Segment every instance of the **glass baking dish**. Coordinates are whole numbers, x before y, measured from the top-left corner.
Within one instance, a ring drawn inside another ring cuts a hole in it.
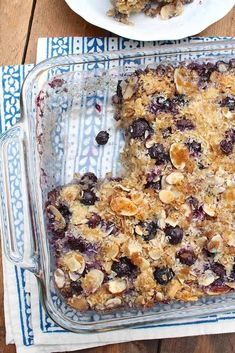
[[[48,314],[61,327],[74,332],[87,332],[104,331],[134,326],[143,326],[153,323],[179,322],[188,319],[235,310],[235,293],[225,295],[205,297],[196,302],[175,302],[164,304],[158,304],[149,310],[118,310],[106,313],[87,312],[81,313],[66,305],[57,293],[52,276],[54,261],[47,235],[45,205],[47,198],[47,193],[55,187],[70,182],[75,172],[84,173],[88,170],[103,178],[108,171],[117,176],[120,169],[118,158],[124,144],[123,132],[115,128],[114,112],[111,99],[115,92],[118,81],[136,70],[148,66],[153,67],[161,63],[168,63],[175,65],[181,61],[214,62],[220,60],[228,61],[235,58],[235,40],[175,45],[168,45],[108,53],[58,57],[42,62],[31,71],[24,83],[21,96],[21,108],[22,118],[20,122],[0,137],[0,193],[1,201],[0,210],[4,251],[7,257],[17,265],[29,270],[37,276],[42,300]],[[96,134],[101,130],[111,130],[109,144],[103,149],[98,149],[94,142]],[[19,226],[19,210],[23,210],[23,227]]]

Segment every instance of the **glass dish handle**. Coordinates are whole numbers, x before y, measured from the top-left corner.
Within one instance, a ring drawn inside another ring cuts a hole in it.
[[[38,259],[33,232],[31,212],[29,199],[26,161],[24,131],[20,124],[15,126],[3,134],[0,138],[0,213],[2,241],[4,252],[7,258],[15,264],[36,274],[38,273]]]

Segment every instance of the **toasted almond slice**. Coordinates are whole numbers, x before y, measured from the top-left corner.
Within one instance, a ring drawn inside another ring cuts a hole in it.
[[[201,286],[208,286],[214,282],[217,277],[212,271],[208,270],[204,272],[204,274],[198,277],[198,284]]]
[[[175,196],[173,192],[169,190],[161,190],[159,193],[159,198],[163,203],[168,204],[172,203],[175,199]]]
[[[111,208],[116,214],[124,216],[134,216],[138,211],[138,209],[136,205],[129,199],[125,197],[117,197],[112,199],[110,204]]]
[[[167,293],[168,297],[172,299],[175,297],[176,293],[180,290],[182,286],[180,282],[176,279],[173,279],[170,283]]]
[[[69,202],[74,201],[80,198],[81,193],[81,189],[79,185],[77,184],[73,184],[75,185],[70,185],[63,187],[60,193],[60,196],[62,200]]]
[[[111,298],[106,301],[105,306],[106,308],[110,309],[121,305],[122,303],[122,302],[121,298],[117,297],[113,298]]]
[[[80,276],[78,273],[68,271],[70,272],[67,274],[69,274],[69,278],[73,281],[77,281]]]
[[[188,68],[180,67],[181,68],[176,68],[174,72],[174,80],[178,94],[190,94],[195,92],[198,90],[197,83],[198,77],[195,77],[194,73],[187,69]]]
[[[175,16],[176,16],[180,15],[183,11],[183,5],[181,1],[177,1],[176,4],[168,4],[162,7],[160,13],[161,17],[163,20],[167,20]]]
[[[90,294],[94,293],[99,289],[102,284],[104,279],[104,275],[102,271],[95,269],[91,269],[81,281],[81,285],[83,289],[86,294]]]
[[[73,251],[75,252],[70,252],[64,255],[63,260],[63,264],[68,268],[70,272],[77,272],[80,274],[82,274],[85,268],[85,260],[83,256],[78,252]]]
[[[110,293],[115,294],[119,294],[123,292],[126,288],[127,287],[126,282],[125,280],[121,279],[115,279],[111,281],[109,281],[108,285],[108,289]]]
[[[68,299],[68,304],[74,308],[80,311],[84,311],[88,310],[89,306],[85,298],[83,297],[73,297]]]
[[[159,247],[158,248],[154,248],[149,251],[149,255],[151,259],[156,260],[160,259],[163,254],[163,250]]]
[[[54,220],[57,222],[54,224],[55,230],[64,229],[66,225],[65,219],[64,218],[57,208],[55,206],[51,205],[50,204],[47,208],[48,211],[53,214],[54,218]]]
[[[129,240],[125,245],[124,243],[123,250],[125,251],[126,255],[130,257],[134,255],[135,254],[140,254],[142,251],[142,247],[140,243],[138,241],[134,240]]]
[[[214,217],[216,214],[215,208],[213,206],[206,204],[204,204],[203,207],[204,212],[211,217]]]
[[[118,185],[114,185],[114,189],[117,189],[115,188],[119,189],[118,188],[120,189],[124,191],[129,192],[132,190],[120,184],[116,184]]]
[[[108,241],[104,243],[102,247],[102,254],[106,260],[114,260],[117,256],[119,253],[119,245],[114,242]]]
[[[136,225],[135,228],[135,233],[138,235],[142,236],[143,234],[143,229],[140,225]]]
[[[235,289],[235,282],[226,282],[225,284],[229,287],[233,289]]]
[[[220,252],[222,248],[223,242],[223,241],[220,235],[219,234],[214,236],[210,239],[210,240],[207,245],[207,250],[208,248],[209,252],[214,253]]]
[[[59,289],[63,288],[65,284],[65,275],[63,271],[59,268],[54,272],[54,276],[55,282],[56,284]]]
[[[173,172],[166,177],[166,182],[171,185],[174,185],[179,183],[184,180],[184,175],[180,172]]]
[[[173,165],[176,169],[180,169],[180,170],[184,169],[189,158],[189,153],[187,147],[182,144],[178,143],[173,143],[170,148],[170,158]]]
[[[161,292],[156,292],[156,299],[159,301],[163,301],[164,299],[164,294]]]

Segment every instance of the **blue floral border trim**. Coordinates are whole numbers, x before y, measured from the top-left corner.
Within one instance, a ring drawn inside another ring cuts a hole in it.
[[[8,66],[0,68],[0,76],[1,80],[0,85],[0,134],[15,124],[20,118],[20,92],[22,83],[25,76],[33,67],[33,65],[28,65],[22,66],[17,65],[13,66]],[[89,37],[85,38],[75,37],[60,37],[56,38],[46,38],[46,57],[49,58],[53,56],[79,53],[108,51],[113,50],[137,48],[147,46],[149,43],[128,40],[123,38],[93,38]],[[31,317],[31,302],[30,293],[26,291],[26,284],[25,271],[16,267],[14,267],[18,294],[18,301],[20,312],[20,321],[22,333],[22,343],[26,346],[34,345]],[[211,316],[192,322],[176,324],[162,324],[147,326],[148,327],[159,327],[185,325],[189,325],[205,323],[213,323],[225,320],[231,320],[235,319],[235,313],[229,313],[223,316]],[[61,332],[67,332],[55,324],[48,316],[45,312],[40,302],[39,304],[40,322],[41,331],[45,333]],[[185,38],[183,43],[202,41],[201,37]],[[181,43],[183,41],[169,41],[165,42],[154,42],[154,45],[175,44]],[[207,41],[215,41],[223,39],[230,39],[227,37],[209,37],[202,40]]]

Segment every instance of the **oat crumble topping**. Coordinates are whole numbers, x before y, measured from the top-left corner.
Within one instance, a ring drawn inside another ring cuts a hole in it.
[[[235,102],[235,61],[182,65],[176,67],[160,65],[155,69],[138,70],[124,81],[118,84],[117,93],[113,98],[119,119],[118,124],[126,133],[126,142],[121,158],[125,171],[119,179],[108,176],[100,181],[92,172],[76,177],[70,184],[56,188],[49,193],[47,206],[49,230],[56,260],[56,268],[54,275],[56,286],[69,305],[80,311],[93,309],[99,311],[122,307],[150,307],[159,302],[175,301],[197,301],[201,296],[223,294],[235,290]]]

